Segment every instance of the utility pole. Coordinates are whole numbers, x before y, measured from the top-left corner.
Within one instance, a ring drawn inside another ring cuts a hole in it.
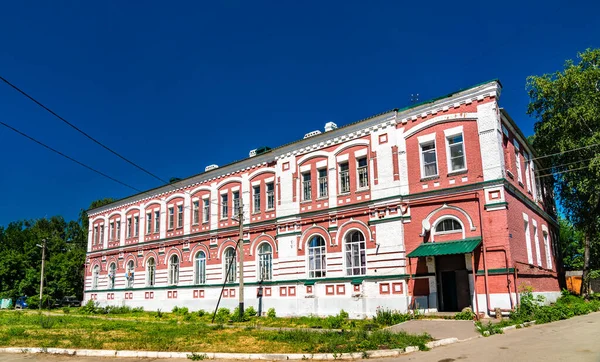
[[[42,307],[43,287],[44,275],[45,255],[46,244],[46,240],[44,237],[42,245],[36,244],[37,246],[42,248],[42,255],[41,268],[40,287],[39,306],[40,311]]]
[[[238,294],[239,296],[239,312],[240,320],[243,320],[244,310],[244,272],[243,268],[244,260],[243,232],[243,221],[244,217],[243,210],[243,206],[240,198],[238,214],[239,222],[239,238],[238,242],[239,246],[239,290]]]

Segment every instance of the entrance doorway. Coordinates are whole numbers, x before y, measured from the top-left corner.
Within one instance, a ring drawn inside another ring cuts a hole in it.
[[[461,311],[462,309],[471,305],[471,301],[468,274],[466,267],[464,254],[448,255],[436,257],[436,275],[438,286],[438,295],[440,311],[447,311],[452,312]]]

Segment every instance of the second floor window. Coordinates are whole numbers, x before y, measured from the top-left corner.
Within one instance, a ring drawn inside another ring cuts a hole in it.
[[[159,233],[160,229],[160,211],[155,211],[154,214],[154,233]]]
[[[209,221],[210,211],[210,201],[207,197],[207,199],[203,199],[203,222],[206,223]]]
[[[183,205],[178,205],[177,210],[178,208],[178,214],[177,227],[179,228],[183,226]]]
[[[340,189],[340,193],[346,193],[350,192],[349,168],[348,164],[349,163],[345,162],[339,164],[339,177]]]
[[[169,207],[168,210],[168,226],[169,230],[173,229],[174,227],[174,209],[173,207]]]
[[[239,191],[235,191],[232,193],[233,197],[232,204],[233,210],[232,212],[236,215],[240,214],[239,213],[240,200],[239,195]]]
[[[465,157],[464,153],[463,140],[463,135],[459,134],[454,136],[448,137],[448,143],[450,163],[450,172],[462,170],[466,168]]]
[[[259,213],[261,210],[260,189],[260,185],[258,185],[253,187],[253,212],[255,213]]]
[[[112,221],[110,222],[109,233],[109,240],[113,241],[115,237],[114,232],[114,221]]]
[[[193,224],[195,225],[199,223],[199,201],[194,201],[193,204],[193,211],[192,209],[193,217]]]
[[[129,217],[127,219],[127,238],[130,238],[132,235],[132,219],[133,218]]]
[[[93,238],[93,245],[99,244],[98,243],[99,237],[98,230],[98,226],[94,226],[92,240]]]
[[[100,238],[99,242],[102,244],[104,241],[104,224],[101,224],[99,228],[100,228]]]
[[[429,142],[431,143],[422,144],[421,146],[422,168],[423,166],[422,175],[424,177],[436,176],[438,174],[437,167],[437,160],[436,153],[435,142]]]
[[[228,217],[228,195],[226,194],[222,194],[221,197],[221,218],[225,219],[226,218]]]
[[[271,183],[267,183],[266,186],[267,208],[269,210],[274,209],[274,185],[271,181]]]
[[[303,173],[302,176],[302,198],[304,201],[309,200],[311,200],[311,177],[310,170],[309,172]]]
[[[121,230],[121,223],[120,219],[118,219],[115,221],[116,225],[115,238],[116,240],[120,240],[121,238],[121,234],[120,236]]]
[[[150,234],[152,231],[152,213],[147,213],[146,220],[146,234]]]
[[[318,172],[318,186],[319,184],[318,192],[318,196],[319,198],[328,196],[328,187],[327,170],[325,169],[319,169]]]
[[[139,234],[139,216],[134,216],[134,235],[136,238]]]
[[[368,174],[367,159],[368,158],[364,157],[357,160],[358,185],[358,188],[367,188],[369,185],[368,178]]]

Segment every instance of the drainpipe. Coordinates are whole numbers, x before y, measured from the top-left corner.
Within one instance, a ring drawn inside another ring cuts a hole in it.
[[[474,255],[474,253],[472,253],[471,264],[472,264],[473,280],[473,289],[475,301],[475,315],[477,316],[477,320],[479,320],[479,309],[477,291],[476,275],[477,273],[475,266]]]
[[[507,286],[509,294],[511,306],[511,310],[515,309],[514,308],[514,303],[510,288],[510,273],[508,272],[509,266],[508,254],[506,248],[503,246],[497,245],[499,246],[494,246],[486,247],[487,251],[500,251],[504,253],[505,259],[505,264],[507,271],[507,280],[508,284]]]
[[[410,283],[412,279],[412,268],[411,259],[412,258],[408,257],[409,267],[409,276],[407,284],[406,298],[407,308],[407,314],[410,310],[410,307],[411,303],[409,303],[410,291]],[[413,286],[413,292],[412,290],[413,297],[413,301],[414,299],[414,283]]]
[[[515,264],[514,273],[514,282],[515,280],[514,286],[516,297],[516,303],[517,307],[520,303],[520,300],[517,288],[518,274],[516,265]]]

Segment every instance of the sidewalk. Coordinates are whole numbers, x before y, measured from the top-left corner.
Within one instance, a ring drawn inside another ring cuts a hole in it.
[[[418,320],[412,320],[389,327],[389,330],[395,332],[404,331],[411,334],[418,334],[427,333],[437,340],[448,338],[456,338],[461,341],[471,339],[480,336],[473,322],[474,321],[454,320],[441,320],[420,319]]]

